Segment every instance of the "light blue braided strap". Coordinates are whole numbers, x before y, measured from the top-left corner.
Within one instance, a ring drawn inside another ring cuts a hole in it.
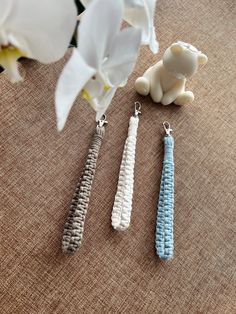
[[[156,250],[157,254],[160,258],[164,260],[170,260],[173,256],[174,245],[173,232],[173,226],[174,204],[174,157],[173,159],[174,140],[170,133],[171,129],[166,130],[167,134],[164,138],[164,147],[165,151],[163,165],[161,181],[159,198],[158,207],[156,229]]]

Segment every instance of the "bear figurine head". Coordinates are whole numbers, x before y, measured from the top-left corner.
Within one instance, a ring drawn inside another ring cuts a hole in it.
[[[163,64],[166,70],[174,76],[179,79],[187,78],[193,75],[197,70],[199,65],[206,64],[208,60],[207,56],[190,44],[180,41],[176,42],[178,43],[173,43],[165,52],[163,56]]]

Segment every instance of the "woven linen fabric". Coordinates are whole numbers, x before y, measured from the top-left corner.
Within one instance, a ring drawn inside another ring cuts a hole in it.
[[[158,0],[155,20],[161,49],[157,56],[151,54],[147,47],[142,47],[137,65],[126,86],[118,90],[108,111],[106,133],[100,153],[85,225],[85,231],[82,246],[74,256],[62,255],[61,246],[63,229],[75,188],[83,167],[95,126],[94,113],[85,101],[78,98],[71,112],[64,130],[59,134],[56,129],[54,95],[57,79],[70,53],[57,63],[50,65],[43,65],[33,61],[23,61],[26,72],[25,80],[22,84],[10,85],[3,72],[0,76],[0,94],[1,190],[0,207],[1,211],[0,268],[0,307],[3,314],[27,314],[138,313],[229,314],[236,313],[236,229],[235,216],[236,200],[236,164],[235,151],[236,147],[235,124],[236,119],[235,94],[236,67],[235,52],[236,24],[235,20],[236,6],[233,0],[200,1]],[[139,97],[134,90],[134,81],[149,66],[160,58],[167,47],[178,39],[191,43],[208,55],[209,63],[187,82],[187,87],[195,93],[195,103],[182,107],[173,105],[165,107],[152,102],[150,97]],[[169,262],[161,262],[155,254],[155,237],[156,205],[159,192],[163,153],[162,139],[164,134],[162,124],[166,119],[174,129],[175,145],[175,246],[174,259]],[[121,234],[111,228],[111,213],[115,195],[120,163],[130,117],[134,108],[134,101],[141,101],[142,107],[137,142],[133,208],[130,228]]]

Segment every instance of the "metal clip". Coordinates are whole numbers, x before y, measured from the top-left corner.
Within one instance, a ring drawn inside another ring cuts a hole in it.
[[[173,131],[170,126],[169,122],[165,121],[164,123],[163,121],[163,126],[167,136],[170,136],[171,135],[171,131],[172,133]]]
[[[100,120],[97,121],[97,126],[101,128],[102,127],[106,124],[108,124],[108,121],[106,121],[106,116],[104,113]]]
[[[135,117],[137,117],[140,113],[141,115],[141,110],[140,112],[141,108],[141,106],[140,102],[136,101],[135,104],[134,118]]]

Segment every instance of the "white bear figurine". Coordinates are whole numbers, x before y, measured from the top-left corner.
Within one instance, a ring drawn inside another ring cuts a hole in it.
[[[179,41],[171,45],[165,52],[162,60],[158,62],[154,65],[147,69],[143,76],[138,78],[135,83],[135,88],[138,93],[144,96],[150,94],[153,101],[158,103],[160,102],[164,105],[168,105],[173,102],[178,105],[183,105],[190,103],[194,100],[194,94],[190,91],[185,90],[186,79],[194,74],[197,70],[199,65],[206,64],[208,60],[207,56],[199,51],[194,46],[183,42]]]

